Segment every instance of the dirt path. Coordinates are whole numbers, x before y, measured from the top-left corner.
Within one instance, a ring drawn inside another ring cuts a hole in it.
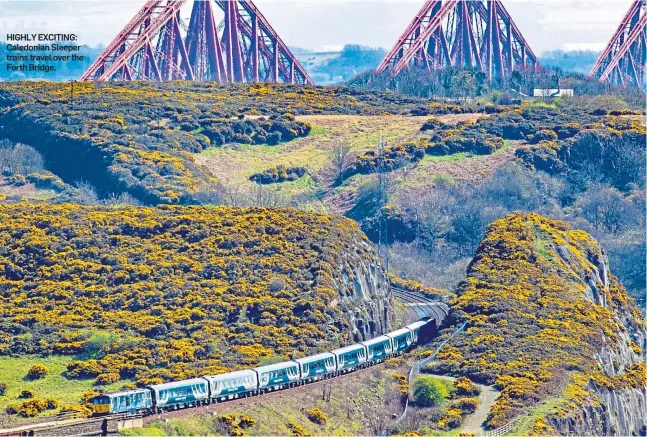
[[[467,433],[473,433],[477,435],[484,435],[484,430],[482,425],[485,421],[490,410],[501,393],[491,386],[478,385],[481,389],[481,393],[479,396],[479,404],[474,414],[469,416],[462,429],[462,432]]]
[[[470,415],[464,423],[461,429],[457,431],[464,433],[472,433],[478,436],[484,435],[485,431],[482,425],[484,421],[485,421],[490,410],[501,393],[493,387],[479,384],[475,384],[482,390],[478,398],[479,402],[478,406],[474,414]],[[458,378],[444,375],[435,375],[434,373],[433,377],[447,380],[454,381]]]

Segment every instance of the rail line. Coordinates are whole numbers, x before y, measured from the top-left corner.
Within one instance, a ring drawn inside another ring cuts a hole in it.
[[[138,418],[143,418],[145,423],[155,420],[172,417],[184,414],[188,411],[214,411],[220,403],[215,403],[210,405],[182,408],[164,413],[134,414],[122,413],[103,417],[83,418],[78,418],[74,415],[56,415],[60,420],[54,420],[50,422],[43,422],[28,424],[8,429],[0,429],[0,436],[9,436],[32,435],[38,432],[50,431],[58,429],[85,426],[99,423],[104,424],[106,420],[112,422],[128,420]],[[449,312],[447,303],[435,301],[429,296],[395,287],[391,287],[395,297],[408,304],[411,309],[418,315],[419,319],[432,318],[437,322],[437,327],[443,323]],[[229,403],[246,403],[263,396],[273,397],[289,390],[299,391],[323,384],[331,380],[341,380],[367,371],[375,366],[383,364],[383,362],[366,363],[365,366],[337,376],[330,375],[313,382],[279,390],[274,390],[260,395],[237,398],[225,402]]]

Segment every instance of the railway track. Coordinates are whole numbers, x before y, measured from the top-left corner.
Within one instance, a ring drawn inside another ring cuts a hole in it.
[[[378,366],[383,366],[385,361],[377,363],[334,377],[324,379],[314,382],[296,386],[296,387],[277,390],[254,396],[240,398],[199,407],[187,408],[144,416],[144,423],[147,424],[155,421],[180,417],[196,412],[211,413],[215,413],[223,403],[232,407],[258,403],[266,399],[279,398],[283,395],[303,392],[312,388],[328,383],[342,381],[356,376],[365,373]]]
[[[33,423],[10,429],[0,429],[0,436],[10,436],[33,435],[44,432],[48,435],[67,435],[62,430],[66,428],[82,430],[80,435],[98,435],[106,432],[100,428],[108,422],[115,422],[139,418],[143,418],[145,424],[152,421],[182,416],[190,412],[215,412],[219,403],[209,405],[181,409],[158,414],[138,415],[120,414],[103,417],[82,419],[70,418],[41,423]],[[439,327],[443,323],[449,312],[449,306],[445,303],[434,300],[429,296],[395,287],[392,288],[393,294],[411,308],[417,315],[419,319],[432,318],[436,320]],[[367,371],[376,366],[382,365],[382,363],[377,363],[340,375],[327,378],[311,383],[285,389],[273,391],[257,396],[253,396],[226,401],[228,405],[244,404],[250,402],[257,402],[268,397],[280,396],[286,392],[303,391],[332,380],[342,380]],[[68,435],[80,434],[78,431]],[[98,431],[91,431],[96,427]]]
[[[410,291],[396,287],[392,287],[393,295],[407,304],[417,314],[420,319],[425,318],[432,318],[436,319],[438,325],[441,325],[444,320],[447,316],[449,312],[449,308],[447,304],[443,302],[439,302],[424,294]]]

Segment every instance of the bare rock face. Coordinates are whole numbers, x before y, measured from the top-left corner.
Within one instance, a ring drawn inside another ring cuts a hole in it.
[[[338,303],[340,310],[346,314],[347,326],[347,332],[353,341],[363,341],[382,334],[394,329],[394,303],[387,276],[377,256],[370,259],[360,258],[350,255],[343,257],[343,264],[339,266],[339,270],[343,272],[341,281],[335,281],[340,297]],[[363,246],[370,246],[367,242],[363,241],[357,243]]]
[[[552,427],[558,434],[585,435],[615,435],[620,436],[647,435],[647,389],[645,385],[645,359],[646,339],[644,326],[636,323],[635,305],[626,306],[610,305],[608,297],[614,292],[613,287],[618,286],[617,280],[611,276],[606,254],[601,250],[589,259],[593,267],[584,279],[588,287],[588,293],[585,298],[603,308],[612,312],[615,320],[621,328],[612,339],[605,336],[596,356],[598,372],[586,389],[589,393],[588,402],[580,406],[579,411],[567,417],[551,416],[549,420]]]

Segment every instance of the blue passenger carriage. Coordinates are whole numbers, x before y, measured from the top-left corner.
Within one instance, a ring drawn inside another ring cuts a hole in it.
[[[99,415],[104,414],[129,413],[132,414],[153,409],[153,403],[151,391],[146,389],[131,390],[99,395],[92,399],[92,406],[94,413]]]
[[[336,367],[335,355],[329,352],[328,352],[294,360],[300,365],[301,380],[307,382],[315,381],[335,373]]]
[[[203,378],[192,379],[148,386],[152,390],[156,407],[158,411],[162,409],[175,409],[204,404],[209,400],[209,384],[207,380]]]
[[[398,354],[402,353],[411,347],[414,343],[413,339],[413,335],[412,331],[406,328],[402,328],[395,331],[385,334],[392,339],[393,345],[393,352]]]
[[[365,346],[368,354],[367,359],[370,362],[380,362],[386,359],[393,351],[393,346],[391,338],[385,335],[383,335],[360,343]]]
[[[270,365],[258,367],[252,370],[256,372],[258,379],[258,388],[260,392],[264,392],[293,386],[297,384],[300,378],[299,364],[294,361],[288,361]]]
[[[243,370],[212,376],[207,376],[203,377],[208,381],[210,387],[211,399],[217,401],[222,401],[248,395],[254,393],[258,387],[257,373],[252,370]]]
[[[334,350],[331,353],[336,356],[337,364],[337,371],[344,373],[364,366],[367,360],[367,353],[365,345],[360,344],[356,344]]]
[[[408,325],[404,328],[411,330],[413,335],[413,343],[418,344],[426,340],[427,336],[428,326],[431,322],[430,320],[421,320]]]

